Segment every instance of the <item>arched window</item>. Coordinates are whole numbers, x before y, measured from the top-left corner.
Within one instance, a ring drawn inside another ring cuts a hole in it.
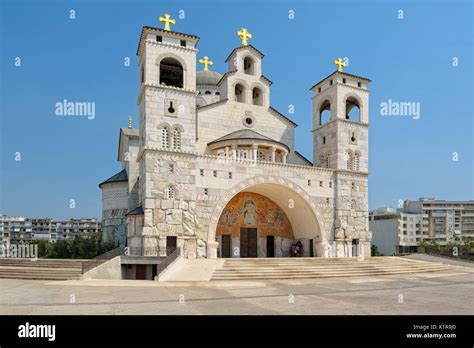
[[[352,170],[353,168],[353,154],[350,150],[346,152],[346,158],[347,168],[348,170]]]
[[[206,95],[210,95],[211,93],[211,91],[205,91],[205,92]]]
[[[253,60],[249,57],[245,57],[247,58],[244,58],[244,73],[247,74],[254,75],[254,64]]]
[[[245,101],[245,91],[244,87],[240,84],[236,84],[235,87],[235,99],[237,102],[241,102],[244,103]]]
[[[220,95],[220,92],[218,90],[216,93],[215,91],[215,95]]]
[[[264,161],[266,160],[266,156],[264,152],[262,151],[258,151],[257,154],[257,160],[260,161]]]
[[[263,93],[261,89],[257,87],[254,87],[252,91],[252,100],[254,105],[264,106],[263,105]]]
[[[353,97],[348,97],[345,104],[346,108],[346,119],[348,119],[356,121],[360,121],[360,106],[358,101]]]
[[[325,155],[323,155],[320,157],[321,167],[325,168],[329,168],[329,154]]]
[[[167,126],[163,126],[161,129],[161,145],[162,149],[169,149],[169,129]]]
[[[320,120],[320,125],[322,125],[330,121],[331,117],[331,105],[329,101],[330,100],[325,100],[321,105],[319,112]]]
[[[171,58],[164,58],[160,63],[160,73],[159,77],[160,77],[159,81],[160,85],[171,86],[176,87],[183,88],[184,84],[184,79],[183,68],[181,64],[175,59]]]
[[[181,130],[178,128],[174,128],[172,138],[173,136],[173,149],[176,150],[181,150]]]
[[[359,152],[355,152],[354,157],[353,166],[355,171],[359,171],[360,169],[360,154]]]
[[[169,185],[166,189],[165,196],[166,194],[166,199],[175,199],[176,193],[175,191],[175,187],[173,185]]]

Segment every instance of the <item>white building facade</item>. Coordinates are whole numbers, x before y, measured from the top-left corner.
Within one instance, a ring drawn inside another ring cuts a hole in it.
[[[338,71],[334,72],[311,88],[313,108],[313,139],[314,162],[309,161],[296,151],[294,145],[295,123],[271,106],[271,81],[262,74],[263,53],[247,43],[235,48],[226,59],[228,70],[223,74],[208,70],[196,71],[198,36],[144,26],[141,34],[137,54],[139,58],[140,82],[138,98],[139,129],[120,129],[118,158],[123,170],[99,185],[103,194],[103,235],[106,240],[114,239],[139,250],[154,250],[160,256],[166,256],[177,247],[186,258],[247,257],[289,257],[291,245],[298,241],[303,243],[303,256],[332,257],[370,256],[370,235],[368,223],[368,79]],[[353,109],[359,111],[358,119],[351,119]]]

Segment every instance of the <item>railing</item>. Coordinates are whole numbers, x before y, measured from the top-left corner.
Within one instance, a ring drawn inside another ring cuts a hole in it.
[[[158,264],[157,271],[157,276],[158,276],[173,262],[179,257],[181,253],[181,249],[179,248],[177,248],[161,262]]]
[[[82,274],[83,274],[88,271],[117,256],[119,256],[123,254],[124,247],[118,247],[116,248],[111,250],[103,254],[97,256],[92,259],[89,260],[82,263]]]
[[[457,259],[470,261],[474,261],[474,253],[461,250],[458,251],[457,255],[454,255],[452,250],[445,250],[429,249],[425,249],[425,253],[429,255],[445,257],[453,259]]]
[[[160,256],[159,249],[159,247],[125,247],[124,251],[124,255],[127,256]]]

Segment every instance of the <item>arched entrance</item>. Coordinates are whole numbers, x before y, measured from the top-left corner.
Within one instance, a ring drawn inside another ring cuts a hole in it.
[[[260,176],[248,179],[231,189],[228,196],[223,197],[216,206],[212,214],[208,232],[208,257],[217,257],[217,250],[222,256],[222,230],[222,225],[236,218],[236,214],[241,214],[244,207],[243,201],[240,201],[240,211],[233,211],[229,208],[236,207],[232,201],[234,197],[245,197],[245,194],[253,193],[262,196],[268,201],[267,208],[271,209],[277,207],[283,217],[283,221],[287,219],[294,241],[302,240],[304,252],[302,256],[317,256],[316,246],[326,244],[329,237],[321,227],[321,218],[316,208],[317,204],[302,188],[288,180],[270,176]],[[234,247],[240,247],[240,240],[231,238],[231,257],[240,257],[240,253],[235,253]],[[276,257],[289,256],[290,244],[282,238],[283,242],[280,250],[287,248],[287,252],[275,253]],[[260,253],[257,252],[258,257],[266,257],[266,248],[263,243],[260,247]],[[267,228],[262,222],[262,227],[269,231],[276,231]],[[281,231],[280,235],[288,234],[288,228],[285,232]],[[269,235],[268,232],[262,232],[265,236]],[[227,234],[235,235],[235,231]],[[246,226],[236,225],[240,228]],[[258,217],[258,206],[256,212]],[[263,216],[260,214],[263,222]]]

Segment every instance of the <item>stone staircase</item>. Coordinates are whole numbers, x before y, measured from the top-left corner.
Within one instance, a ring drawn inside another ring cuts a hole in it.
[[[82,262],[88,262],[88,260],[55,259],[37,259],[35,262],[31,259],[5,258],[0,258],[0,278],[17,279],[46,280],[75,280],[79,279],[82,273]]]
[[[445,271],[454,269],[456,267],[439,262],[430,262],[410,260],[397,257],[370,257],[361,262],[355,258],[246,258],[226,259],[222,266],[215,271],[211,280],[244,280],[267,279],[294,279],[317,278],[346,277],[357,276],[374,276],[430,272]]]

